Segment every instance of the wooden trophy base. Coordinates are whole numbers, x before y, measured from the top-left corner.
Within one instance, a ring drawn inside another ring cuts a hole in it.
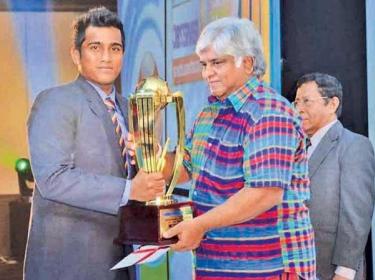
[[[152,245],[166,245],[176,243],[179,239],[175,237],[169,239],[162,238],[163,233],[178,223],[184,220],[188,220],[193,218],[192,203],[188,202],[173,203],[168,205],[145,205],[137,202],[135,203],[129,203],[120,209],[121,216],[119,236],[114,243],[121,244]]]

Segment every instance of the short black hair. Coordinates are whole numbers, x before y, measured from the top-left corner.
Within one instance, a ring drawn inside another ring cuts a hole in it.
[[[336,111],[337,118],[341,116],[342,111],[343,89],[341,84],[337,78],[328,74],[316,72],[310,73],[304,75],[298,79],[296,87],[297,89],[304,84],[310,82],[314,82],[317,84],[319,92],[322,97],[326,97],[330,98],[337,97],[339,100],[339,105]]]
[[[73,38],[74,48],[80,51],[83,41],[84,43],[86,30],[89,26],[100,27],[114,27],[120,30],[121,34],[121,39],[123,48],[123,52],[125,48],[125,36],[122,23],[116,14],[112,12],[106,8],[102,6],[103,7],[98,7],[90,9],[87,13],[81,15],[74,21],[73,26]]]

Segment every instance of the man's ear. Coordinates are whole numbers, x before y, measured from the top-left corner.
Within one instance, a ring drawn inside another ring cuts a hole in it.
[[[251,75],[253,73],[254,67],[254,61],[253,57],[249,56],[245,56],[243,59],[244,69],[245,67],[246,74]]]
[[[78,67],[79,71],[81,67],[81,61],[80,63],[81,57],[79,50],[77,50],[74,46],[72,47],[71,47],[70,51],[71,57],[73,61],[73,63]]]
[[[331,98],[332,109],[334,113],[336,112],[338,107],[339,107],[340,103],[339,98],[336,96],[335,96]]]

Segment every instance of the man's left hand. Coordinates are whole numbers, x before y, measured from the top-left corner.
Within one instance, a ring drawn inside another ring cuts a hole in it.
[[[198,221],[194,219],[189,221],[183,221],[167,231],[163,235],[164,238],[170,238],[177,235],[180,240],[175,244],[171,245],[171,249],[177,251],[187,251],[196,249],[199,245],[204,236],[205,232],[204,228],[197,222]]]
[[[131,164],[134,165],[136,164],[135,157],[135,142],[133,134],[129,133],[128,132],[127,137],[126,146],[127,152],[129,155],[131,160],[130,161]]]

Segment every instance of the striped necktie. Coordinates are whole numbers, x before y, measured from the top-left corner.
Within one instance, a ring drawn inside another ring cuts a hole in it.
[[[310,138],[306,138],[306,150],[308,150],[311,146],[312,144]]]
[[[306,138],[306,146],[307,158],[309,159],[311,156],[311,148],[312,144],[310,138]]]
[[[123,133],[122,132],[121,126],[118,120],[116,108],[115,104],[110,97],[107,97],[104,101],[104,102],[107,107],[107,109],[110,114],[112,122],[114,126],[118,142],[122,152],[122,156],[124,159],[125,164],[124,165],[125,169],[127,170],[126,150],[126,145]]]

